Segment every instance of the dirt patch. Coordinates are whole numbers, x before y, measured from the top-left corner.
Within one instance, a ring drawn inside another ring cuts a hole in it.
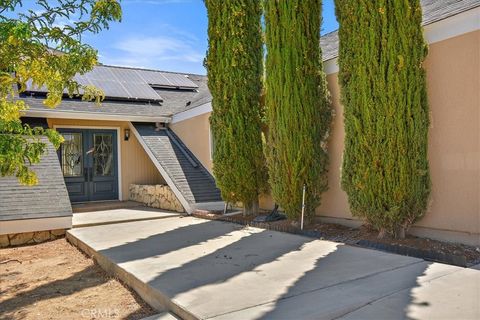
[[[353,245],[372,248],[382,248],[381,244],[385,244],[384,248],[388,251],[392,251],[391,248],[402,249],[412,249],[410,250],[394,250],[395,253],[403,254],[403,252],[418,252],[422,258],[422,253],[428,253],[425,258],[435,260],[435,257],[464,257],[467,266],[471,266],[480,263],[480,248],[461,244],[451,243],[407,235],[405,239],[395,239],[387,237],[382,239],[377,238],[378,232],[365,226],[358,228],[351,228],[337,224],[323,223],[315,223],[305,226],[304,231],[300,230],[298,223],[290,220],[283,220],[265,223],[254,223],[255,216],[248,216],[244,218],[242,214],[227,216],[203,212],[196,212],[194,216],[214,220],[219,220],[231,222],[279,231],[306,235],[321,239]],[[450,263],[449,258],[439,262]]]
[[[114,278],[110,277],[91,259],[87,257],[63,239],[34,245],[12,248],[0,249],[0,319],[89,319],[140,319],[157,313],[146,304],[134,293],[130,291]]]

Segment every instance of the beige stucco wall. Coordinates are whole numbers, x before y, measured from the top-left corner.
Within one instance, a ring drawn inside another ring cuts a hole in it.
[[[329,188],[322,196],[322,204],[316,210],[317,216],[322,216],[346,219],[353,219],[350,212],[346,193],[341,188],[340,182],[342,159],[344,144],[343,107],[340,103],[340,89],[338,83],[338,73],[327,75],[328,86],[331,96],[334,115],[328,142],[329,164],[328,180]],[[266,209],[272,209],[274,205],[273,198],[269,195],[263,195],[260,199],[260,207]]]
[[[480,31],[477,31],[431,44],[426,62],[428,92],[432,123],[429,135],[429,156],[432,183],[431,204],[425,217],[412,228],[413,233],[436,238],[480,245]],[[335,114],[328,145],[330,159],[329,178],[329,189],[322,197],[322,205],[316,209],[317,215],[328,220],[348,224],[355,224],[358,220],[352,217],[349,209],[347,197],[340,185],[341,166],[344,143],[343,108],[340,102],[340,91],[337,74],[331,74],[327,77]],[[211,168],[208,118],[210,114],[205,114],[175,124],[171,126],[179,136],[207,168]],[[274,206],[270,196],[261,196],[260,202],[261,208],[270,209]]]
[[[431,203],[428,211],[424,218],[418,222],[412,233],[438,238],[480,245],[480,34],[480,30],[429,45],[429,53],[425,65],[427,72],[427,82],[431,121],[432,122],[429,134],[429,158],[432,183]],[[317,210],[317,215],[335,218],[352,219],[349,209],[346,194],[341,190],[340,181],[344,134],[343,121],[343,108],[339,101],[338,74],[328,75],[329,86],[336,114],[329,143],[330,164],[329,177],[329,190],[323,195],[323,203]]]
[[[480,245],[480,95],[480,30],[432,44],[426,62],[428,93],[432,125],[429,134],[429,157],[432,183],[431,204],[425,217],[416,224],[417,228],[413,228],[414,233],[455,240]],[[351,219],[346,194],[340,189],[341,159],[344,138],[343,119],[343,108],[339,101],[339,90],[337,74],[328,77],[330,91],[332,95],[336,116],[333,125],[329,143],[329,151],[331,163],[329,173],[329,190],[323,195],[323,203],[317,210],[318,215],[327,217]],[[436,229],[437,234],[431,230],[422,230],[423,228]]]
[[[210,149],[210,126],[209,121],[210,113],[206,113],[180,122],[170,124],[170,127],[199,160],[211,173],[212,171],[212,163]]]
[[[122,200],[128,200],[129,184],[165,184],[164,180],[132,132],[128,141],[124,141],[124,129],[129,128],[129,122],[113,121],[76,120],[74,119],[48,119],[49,126],[52,128],[55,126],[66,126],[91,127],[103,127],[120,128],[120,136],[119,134],[121,154],[120,156],[121,168],[121,186]]]
[[[458,230],[477,234],[480,243],[480,164],[480,31],[476,31],[431,45],[426,63],[427,74],[428,94],[431,111],[431,125],[429,139],[429,155],[432,184],[431,208],[425,217],[417,225],[449,230]]]

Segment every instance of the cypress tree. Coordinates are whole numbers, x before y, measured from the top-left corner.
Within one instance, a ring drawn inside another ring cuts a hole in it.
[[[217,185],[221,191],[224,200],[232,203],[242,202],[247,213],[258,210],[258,195],[265,189],[266,179],[265,161],[262,144],[260,98],[262,87],[263,61],[263,50],[261,24],[262,7],[259,1],[243,0],[205,0],[209,19],[208,26],[209,48],[207,54],[206,65],[208,73],[208,85],[212,95],[212,107],[213,111],[210,120],[212,133],[215,143],[215,148],[213,156],[213,170]]]
[[[342,172],[342,185],[347,194],[352,213],[363,218],[380,232],[379,237],[389,233],[398,237],[403,237],[406,229],[425,214],[430,190],[429,166],[427,156],[429,117],[426,89],[425,72],[422,65],[427,53],[421,26],[422,14],[419,0],[360,0],[336,0],[336,14],[340,25],[339,32],[340,47],[339,54],[341,97],[344,108],[345,134],[345,147]]]
[[[265,37],[267,50],[266,63],[265,100],[268,123],[267,158],[270,185],[273,198],[285,211],[289,218],[298,219],[301,213],[302,203],[302,187],[306,185],[306,210],[307,218],[311,218],[320,202],[320,194],[327,189],[327,171],[328,159],[325,147],[325,141],[331,121],[331,110],[325,75],[323,71],[320,44],[321,10],[321,0],[264,0],[264,6],[266,33]]]

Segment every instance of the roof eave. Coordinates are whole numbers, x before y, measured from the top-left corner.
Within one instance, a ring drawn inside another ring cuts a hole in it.
[[[118,114],[109,114],[97,112],[84,112],[72,111],[50,110],[42,110],[30,109],[25,111],[24,110],[24,115],[30,117],[39,117],[61,119],[95,120],[108,121],[123,121],[146,122],[162,122],[167,123],[171,122],[171,116],[148,116],[140,115]]]

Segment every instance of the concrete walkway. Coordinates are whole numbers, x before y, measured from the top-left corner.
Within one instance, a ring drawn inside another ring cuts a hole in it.
[[[104,268],[118,276],[134,289],[152,306],[159,310],[165,309],[185,319],[406,319],[480,319],[480,270],[462,268],[396,255],[283,233],[253,228],[243,228],[237,225],[188,217],[172,217],[163,219],[72,229],[66,235],[71,242],[95,257]]]
[[[161,219],[180,216],[180,213],[144,207],[137,207],[133,209],[126,208],[100,211],[77,213],[73,214],[72,222],[73,228],[101,225],[121,223],[148,220]]]
[[[114,201],[108,200],[110,201],[97,201],[81,203],[76,203],[72,204],[73,213],[91,212],[118,209],[132,208],[143,207],[143,204],[138,202],[132,201],[124,201],[112,200]]]
[[[146,318],[140,319],[143,320],[178,320],[178,318],[167,312],[162,312],[164,313],[154,315]]]

